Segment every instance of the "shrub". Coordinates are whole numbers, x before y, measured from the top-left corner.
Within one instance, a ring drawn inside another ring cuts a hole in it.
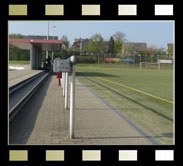
[[[91,56],[76,56],[76,62],[79,63],[96,63],[95,57]]]

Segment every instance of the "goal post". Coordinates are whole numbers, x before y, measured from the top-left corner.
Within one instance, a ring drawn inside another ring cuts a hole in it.
[[[161,70],[159,69],[164,68],[167,66],[164,66],[168,64],[168,65],[170,69],[170,65],[174,63],[173,62],[172,60],[160,59],[158,61],[154,63],[146,62],[140,62],[139,67],[140,69],[144,69],[142,68],[147,69],[156,69]]]
[[[168,67],[169,69],[171,64],[172,65],[173,64],[173,60],[167,59],[169,60],[165,59],[159,59],[158,62],[160,64],[162,64],[167,65],[168,63]],[[163,66],[164,65],[162,65],[162,66]]]
[[[146,69],[156,69],[160,70],[160,63],[159,62],[155,63],[145,62],[140,62],[139,68],[141,69],[145,68]]]

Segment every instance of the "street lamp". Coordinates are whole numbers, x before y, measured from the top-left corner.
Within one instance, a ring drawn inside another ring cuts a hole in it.
[[[48,27],[47,31],[48,29],[47,34],[47,40],[49,40],[49,20],[48,22]],[[47,48],[46,55],[46,60],[48,57],[48,53],[49,53]]]
[[[54,24],[53,29],[53,40],[54,38],[54,30],[56,27]]]
[[[53,40],[54,38],[54,28],[56,28],[55,24],[53,27]],[[54,51],[52,51],[52,61],[54,57]]]

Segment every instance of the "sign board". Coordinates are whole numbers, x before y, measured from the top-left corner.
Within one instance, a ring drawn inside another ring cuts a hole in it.
[[[136,61],[134,59],[130,58],[106,58],[106,60],[105,58],[106,62],[128,62],[133,63]]]
[[[160,63],[172,64],[172,60],[168,60],[162,59],[157,61]]]
[[[127,62],[134,63],[135,62],[134,59],[130,58],[132,59],[127,58],[125,59],[126,58],[121,58],[120,61],[123,62]]]
[[[60,66],[58,67],[60,67],[60,71],[63,72],[71,72],[71,66],[70,59],[62,60],[61,58],[60,62]]]
[[[71,72],[71,66],[70,59],[66,59],[66,60],[58,58],[56,58],[55,60],[54,58],[53,72],[57,72],[55,73],[60,72]]]
[[[120,58],[106,58],[106,60],[105,58],[106,62],[119,62],[120,60]]]

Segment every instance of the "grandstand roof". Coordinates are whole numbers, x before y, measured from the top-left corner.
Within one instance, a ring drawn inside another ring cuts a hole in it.
[[[24,50],[30,50],[30,44],[34,44],[36,47],[41,49],[42,50],[46,50],[50,51],[57,50],[61,50],[63,43],[63,41],[61,40],[50,40],[34,39],[20,39],[10,38],[9,41],[9,45],[16,48]]]

